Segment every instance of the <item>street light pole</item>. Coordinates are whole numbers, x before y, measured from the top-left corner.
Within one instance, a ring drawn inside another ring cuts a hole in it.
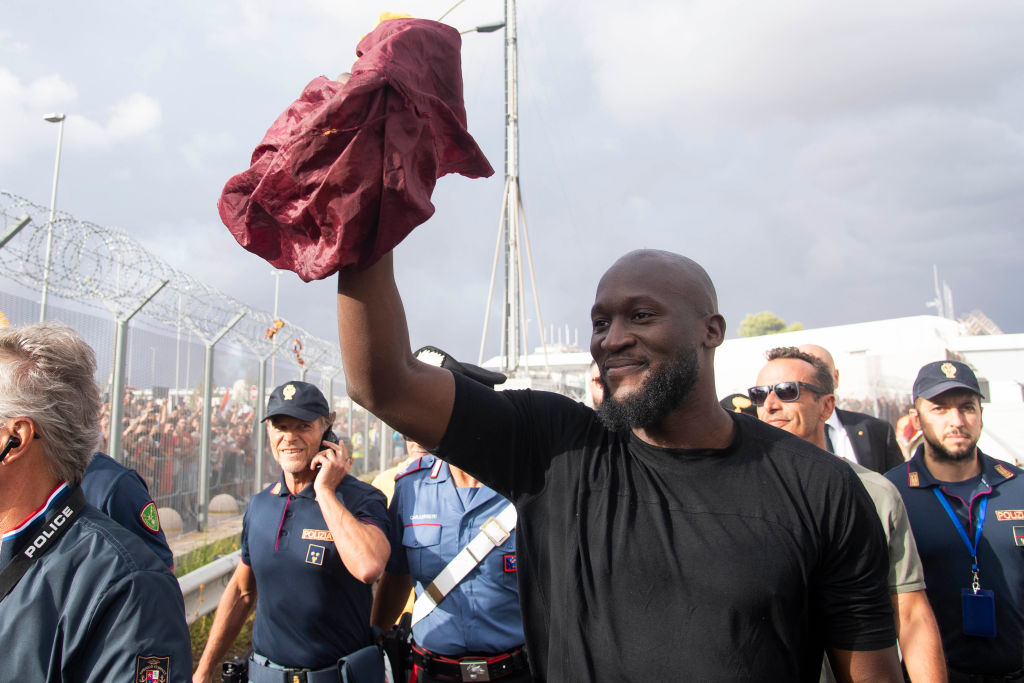
[[[58,182],[61,154],[64,123],[66,116],[62,113],[51,113],[43,118],[47,121],[53,123],[59,123],[58,139],[52,187],[49,220],[47,226],[47,235],[44,260],[44,267],[40,311],[40,323],[46,320],[49,279],[52,254],[53,228],[55,219]]]
[[[505,224],[505,288],[503,336],[504,360],[502,369],[507,374],[514,373],[519,368],[521,343],[520,316],[521,291],[522,283],[520,274],[519,219],[520,196],[519,173],[518,101],[518,66],[516,12],[515,0],[505,0],[505,67],[506,75],[505,94],[506,106],[505,195],[506,201],[504,218]]]

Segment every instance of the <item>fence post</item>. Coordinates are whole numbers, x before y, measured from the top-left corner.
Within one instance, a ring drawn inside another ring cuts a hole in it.
[[[164,280],[132,311],[125,317],[120,319],[115,318],[116,327],[114,367],[110,399],[111,410],[109,428],[110,436],[108,445],[109,455],[119,462],[123,462],[121,451],[123,403],[124,395],[127,331],[129,321],[168,284],[170,280]]]
[[[239,322],[245,317],[246,313],[244,310],[236,314],[234,318],[210,340],[206,342],[204,369],[204,389],[201,444],[197,517],[198,529],[202,530],[207,528],[209,488],[209,469],[211,438],[213,366],[213,347]]]
[[[257,433],[256,446],[256,451],[254,455],[254,484],[253,493],[257,495],[262,489],[263,463],[266,441],[266,430],[262,423],[266,412],[266,396],[267,362],[269,356],[260,359],[259,364],[257,403],[255,412]]]
[[[27,225],[31,222],[31,217],[24,215],[19,218],[17,223],[0,238],[0,250]]]

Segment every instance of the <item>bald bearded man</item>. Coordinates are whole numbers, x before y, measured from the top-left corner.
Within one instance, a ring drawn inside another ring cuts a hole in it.
[[[622,256],[601,278],[593,307],[591,352],[599,367],[605,398],[598,412],[558,394],[528,390],[495,392],[412,357],[403,306],[395,284],[391,254],[363,271],[342,270],[338,290],[339,334],[350,396],[382,419],[513,501],[518,511],[518,570],[526,640],[536,681],[675,680],[683,668],[693,680],[817,680],[823,651],[828,649],[841,680],[899,681],[892,613],[887,593],[884,539],[871,502],[852,470],[799,438],[722,409],[715,394],[713,359],[726,331],[713,285],[703,267],[671,252],[644,250]]]

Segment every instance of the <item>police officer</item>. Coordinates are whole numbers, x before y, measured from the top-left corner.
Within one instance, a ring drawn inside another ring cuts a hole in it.
[[[0,330],[0,599],[0,672],[4,681],[187,681],[191,665],[191,649],[179,585],[162,561],[139,540],[86,502],[79,484],[99,437],[100,394],[95,382],[95,353],[70,328],[52,323]]]
[[[135,470],[122,465],[105,453],[96,452],[89,463],[82,480],[81,487],[87,501],[122,526],[136,535],[173,571],[174,562],[173,555],[160,524],[157,508],[143,479]]]
[[[339,682],[342,658],[350,664],[354,653],[366,654],[384,674],[379,652],[374,645],[370,626],[371,584],[380,576],[389,555],[387,514],[383,494],[348,474],[353,462],[348,449],[329,440],[333,416],[323,395],[314,385],[294,380],[277,387],[269,397],[266,421],[270,449],[283,471],[280,480],[252,498],[243,521],[241,561],[222,596],[207,645],[192,680],[208,682],[254,606],[256,610],[249,667],[249,681],[290,683],[295,677],[311,683]]]
[[[973,370],[962,362],[937,360],[922,367],[913,386],[914,407],[910,413],[913,424],[925,437],[911,460],[884,475],[897,486],[904,500],[924,568],[928,596],[939,625],[951,682],[1024,681],[1024,508],[1024,470],[984,455],[976,446],[982,430],[981,390]]]
[[[392,553],[374,601],[374,624],[386,630],[401,612],[413,583],[418,601],[413,610],[413,671],[410,681],[501,680],[510,683],[531,680],[523,645],[524,638],[518,600],[514,527],[503,521],[510,502],[463,471],[428,454],[412,442],[408,451],[422,454],[395,478],[395,490],[390,507]],[[506,376],[457,361],[438,349],[429,346],[417,352],[418,358],[460,373],[491,387],[506,380]],[[481,560],[459,560],[449,565],[486,528],[494,533]],[[460,566],[470,571],[441,599],[436,591],[458,579]],[[424,591],[434,597],[425,599]]]

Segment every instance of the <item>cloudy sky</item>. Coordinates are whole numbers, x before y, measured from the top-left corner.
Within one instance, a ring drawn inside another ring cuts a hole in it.
[[[577,330],[585,347],[595,281],[616,257],[633,248],[654,247],[683,252],[705,265],[715,282],[733,336],[743,315],[765,309],[812,327],[929,313],[933,263],[952,289],[957,312],[981,309],[1007,332],[1024,332],[1024,311],[1017,288],[1024,252],[1024,9],[1020,2],[923,0],[854,3],[645,0],[634,1],[524,0],[519,3],[521,180],[544,324]],[[313,77],[350,69],[356,44],[384,10],[437,19],[455,0],[328,2],[321,0],[153,3],[108,0],[98,3],[11,3],[0,20],[0,189],[48,205],[57,127],[41,119],[49,111],[67,112],[58,206],[78,218],[122,228],[172,265],[256,307],[273,308],[273,281],[268,264],[238,247],[218,219],[215,202],[227,178],[243,169],[267,127]],[[436,215],[399,247],[396,257],[414,345],[431,343],[472,359],[478,352],[502,195],[504,67],[502,33],[464,35],[463,61],[470,129],[499,173],[488,181],[444,177],[435,192]],[[307,285],[289,273],[282,279],[281,312],[296,323],[328,339],[335,335],[333,280]],[[466,0],[445,19],[460,30],[502,19],[500,0]],[[498,352],[498,332],[492,324],[487,356]],[[531,345],[536,343],[537,316],[530,305]]]

